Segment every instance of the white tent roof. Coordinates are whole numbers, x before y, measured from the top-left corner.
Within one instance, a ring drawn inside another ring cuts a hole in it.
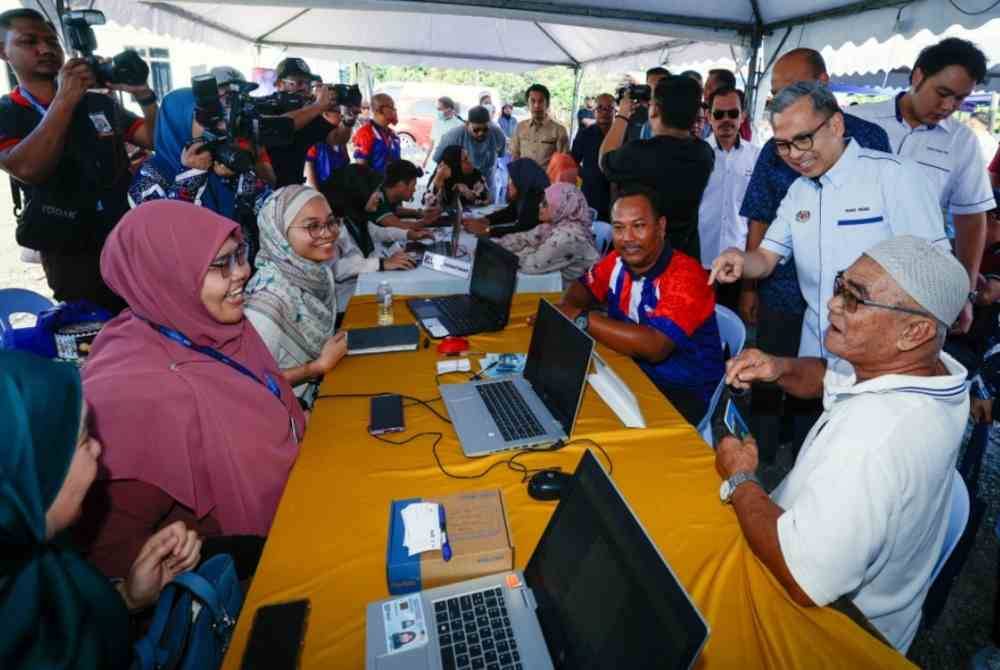
[[[819,48],[869,39],[885,40],[895,33],[911,35],[924,28],[937,35],[955,23],[971,29],[1000,14],[996,7],[983,14],[971,14],[993,4],[994,0],[715,0],[533,0],[234,0],[229,2],[134,0],[97,0],[92,4],[118,23],[145,27],[178,37],[234,46],[252,44],[285,47],[300,55],[347,61],[519,70],[548,65],[590,66],[634,57],[639,54],[666,53],[669,64],[672,51],[686,47],[693,41],[716,43],[715,49],[684,61],[712,62],[730,56],[730,45],[736,46],[736,58],[742,60],[754,34],[766,36],[768,51],[807,44]],[[54,4],[56,0],[25,0],[25,4]]]

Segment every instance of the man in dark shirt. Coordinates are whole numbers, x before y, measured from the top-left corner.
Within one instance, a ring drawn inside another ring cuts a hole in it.
[[[605,93],[596,97],[595,124],[580,129],[573,142],[571,152],[573,157],[580,166],[580,176],[582,180],[582,190],[590,207],[596,210],[598,220],[608,222],[610,205],[610,185],[599,165],[599,150],[605,136],[611,126],[615,111],[615,104],[613,95]]]
[[[330,87],[322,86],[317,88],[313,102],[283,115],[292,119],[296,128],[292,144],[268,149],[276,176],[276,187],[303,183],[305,179],[305,165],[309,149],[317,143],[327,142],[332,146],[349,142],[351,129],[339,121],[339,108]],[[309,96],[313,83],[321,80],[313,74],[304,60],[297,58],[286,58],[279,63],[276,69],[276,90],[284,92]],[[338,123],[334,124],[324,118],[324,113],[329,113]]]
[[[619,110],[600,148],[600,163],[606,177],[613,184],[641,183],[657,192],[658,208],[666,217],[670,246],[694,258],[701,258],[698,231],[698,211],[702,195],[714,167],[714,153],[707,143],[691,136],[690,131],[701,102],[701,89],[691,78],[669,75],[659,82],[654,91],[649,114],[654,137],[647,140],[635,140],[621,146],[632,110],[632,102],[628,96],[623,97]]]
[[[807,307],[801,293],[794,262],[786,262],[779,265],[768,279],[744,281],[740,301],[740,315],[747,324],[757,324],[757,347],[775,356],[797,357],[803,316]],[[749,219],[749,229],[746,249],[750,252],[759,246],[790,186],[800,175],[777,155],[773,140],[769,140],[760,152],[740,210],[740,215]],[[818,412],[818,407],[788,397],[783,407],[781,391],[776,389],[755,389],[753,396],[753,433],[757,437],[762,459],[769,462],[773,460],[778,444],[781,420],[795,424],[793,442],[800,444]],[[826,84],[829,79],[822,56],[812,49],[800,48],[786,53],[772,67],[772,96],[796,81],[819,81]],[[881,127],[844,112],[845,133],[863,147],[889,152],[890,148],[886,132]]]
[[[594,125],[595,121],[594,98],[589,96],[584,99],[584,106],[579,109],[577,113],[578,128],[578,132],[584,128]]]
[[[13,177],[25,199],[22,222],[18,225],[18,241],[40,252],[47,280],[58,301],[87,300],[117,313],[125,303],[104,284],[98,262],[105,238],[128,208],[127,192],[131,179],[125,141],[151,149],[158,99],[147,85],[110,84],[109,88],[130,92],[143,110],[144,119],[125,111],[113,97],[88,91],[98,85],[92,67],[79,57],[64,62],[65,55],[53,26],[33,9],[17,9],[0,14],[0,56],[14,71],[20,84],[0,101],[0,167]],[[42,207],[77,211],[80,218],[70,224],[46,214]]]

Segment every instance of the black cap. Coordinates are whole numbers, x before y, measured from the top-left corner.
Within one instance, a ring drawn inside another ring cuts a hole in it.
[[[305,77],[313,81],[321,81],[323,78],[313,74],[305,61],[299,58],[286,58],[279,62],[276,68],[276,75],[277,79],[283,79],[296,76]]]

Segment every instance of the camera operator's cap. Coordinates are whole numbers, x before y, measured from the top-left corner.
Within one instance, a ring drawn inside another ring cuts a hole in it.
[[[210,74],[216,79],[217,84],[221,86],[233,82],[246,82],[246,78],[236,68],[229,66],[219,66],[211,69]]]
[[[951,252],[934,246],[927,240],[913,236],[905,235],[884,240],[864,253],[881,266],[889,276],[924,309],[946,326],[953,324],[963,309],[969,294],[969,278],[964,268]]]
[[[300,58],[286,58],[279,62],[276,68],[276,78],[281,79],[296,76],[308,78],[313,81],[321,81],[322,78],[313,74],[305,61]]]
[[[490,115],[488,110],[482,106],[475,106],[468,111],[467,115],[467,119],[469,123],[481,124],[490,122]]]

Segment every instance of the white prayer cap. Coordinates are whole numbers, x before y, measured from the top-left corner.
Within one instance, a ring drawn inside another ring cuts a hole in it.
[[[935,246],[925,239],[907,235],[884,240],[868,250],[865,254],[879,264],[896,283],[922,307],[946,326],[952,325],[961,313],[969,294],[969,280],[967,272],[953,254],[946,250]]]

